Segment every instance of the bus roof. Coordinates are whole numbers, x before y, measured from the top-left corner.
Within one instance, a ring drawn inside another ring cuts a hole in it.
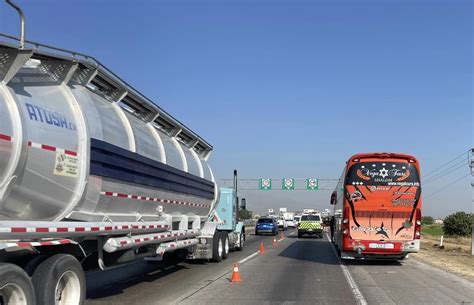
[[[380,153],[361,153],[353,155],[346,163],[346,168],[348,169],[353,165],[358,162],[363,161],[363,159],[404,159],[408,162],[413,164],[416,168],[419,173],[420,173],[420,165],[416,158],[413,156],[407,154],[399,153],[391,153],[384,152]]]
[[[356,154],[350,157],[347,163],[352,162],[358,162],[358,159],[378,158],[383,159],[396,158],[400,158],[408,160],[412,160],[412,163],[416,163],[418,162],[416,158],[410,155],[405,154],[401,153],[391,153],[384,152],[380,153],[362,153]]]

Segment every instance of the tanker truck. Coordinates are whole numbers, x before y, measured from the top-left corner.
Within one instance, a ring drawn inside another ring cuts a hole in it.
[[[92,268],[106,269],[138,259],[161,260],[168,253],[184,253],[189,259],[224,260],[232,249],[240,250],[244,247],[245,227],[237,219],[237,192],[232,188],[219,190],[208,162],[213,147],[189,128],[165,111],[91,56],[24,40],[24,16],[18,6],[8,1],[20,14],[22,30],[20,38],[0,33],[0,304],[48,305],[53,304],[82,304],[85,298],[85,270]]]

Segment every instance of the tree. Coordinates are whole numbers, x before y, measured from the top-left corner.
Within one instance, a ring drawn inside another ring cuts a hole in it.
[[[252,212],[247,210],[238,210],[238,219],[243,220],[251,219],[252,217]]]
[[[423,216],[421,222],[424,225],[432,225],[434,222],[434,218],[430,216]]]
[[[444,227],[443,227],[445,234],[450,235],[468,236],[471,235],[472,226],[474,219],[474,214],[470,214],[463,212],[457,212],[447,216],[444,220]]]

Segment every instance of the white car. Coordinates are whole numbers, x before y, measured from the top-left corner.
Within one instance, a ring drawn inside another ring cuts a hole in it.
[[[296,226],[296,224],[294,220],[290,219],[286,219],[285,222],[286,220],[287,227],[291,228],[295,228]]]
[[[278,228],[278,229],[287,230],[288,226],[287,228],[287,224],[285,220],[286,219],[280,218],[277,220]]]

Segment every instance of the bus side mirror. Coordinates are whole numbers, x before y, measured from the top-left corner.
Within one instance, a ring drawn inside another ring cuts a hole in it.
[[[337,194],[335,190],[331,195],[330,203],[331,205],[335,205],[337,201]]]

